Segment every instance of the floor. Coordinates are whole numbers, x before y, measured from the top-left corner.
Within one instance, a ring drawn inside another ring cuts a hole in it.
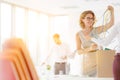
[[[115,80],[112,78],[87,78],[89,77],[83,78],[78,76],[66,75],[57,75],[55,76],[43,76],[39,79],[42,80]]]

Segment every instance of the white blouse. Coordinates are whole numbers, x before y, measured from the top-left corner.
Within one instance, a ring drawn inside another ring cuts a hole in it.
[[[50,52],[52,61],[55,62],[66,62],[67,60],[68,59],[64,59],[62,58],[66,56],[67,58],[71,53],[70,49],[68,45],[64,43],[63,43],[59,45],[54,45],[51,50]]]

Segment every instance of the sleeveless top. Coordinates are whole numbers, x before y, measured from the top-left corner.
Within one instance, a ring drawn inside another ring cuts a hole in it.
[[[79,31],[79,36],[82,43],[82,47],[85,48],[86,48],[90,47],[92,43],[95,43],[93,41],[89,40],[86,39],[82,31]],[[96,31],[96,27],[95,29],[94,27],[90,34],[90,37],[98,38],[98,35]]]

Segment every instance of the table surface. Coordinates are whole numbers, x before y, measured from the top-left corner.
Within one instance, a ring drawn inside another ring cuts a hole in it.
[[[41,76],[40,80],[113,80],[113,78],[100,78],[94,77],[96,78],[89,77],[85,77],[87,78],[78,76],[72,75],[50,75],[48,76]]]

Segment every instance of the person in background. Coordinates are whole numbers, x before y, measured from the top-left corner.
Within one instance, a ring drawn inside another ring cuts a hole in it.
[[[67,74],[68,73],[67,70],[69,67],[67,67],[67,61],[68,59],[71,55],[72,54],[68,45],[65,43],[61,41],[60,37],[61,36],[57,33],[53,35],[53,39],[55,44],[52,48],[49,55],[47,57],[45,61],[45,62],[50,61],[51,61],[54,66],[54,73],[55,75],[62,74]]]
[[[98,27],[93,27],[93,26],[95,22],[95,13],[94,15],[93,11],[89,10],[83,12],[80,17],[80,25],[82,29],[81,31],[80,29],[80,31],[76,33],[76,45],[77,51],[79,54],[86,53],[87,52],[96,50],[97,46],[92,40],[91,42],[91,38],[94,37],[98,37],[98,34],[103,33],[101,32],[105,32],[103,30],[103,26],[105,30],[107,30],[113,26],[114,24],[114,8],[112,6],[108,6],[107,11],[108,9],[111,13],[111,17],[109,22],[104,25],[96,26]]]
[[[99,45],[101,46],[105,46],[109,45],[114,38],[116,38],[118,42],[118,43],[115,49],[114,49],[116,52],[113,63],[113,70],[114,80],[120,80],[120,22],[112,28],[108,36],[104,38],[100,39],[99,38],[95,39],[97,38],[92,38],[92,42],[93,41]]]

